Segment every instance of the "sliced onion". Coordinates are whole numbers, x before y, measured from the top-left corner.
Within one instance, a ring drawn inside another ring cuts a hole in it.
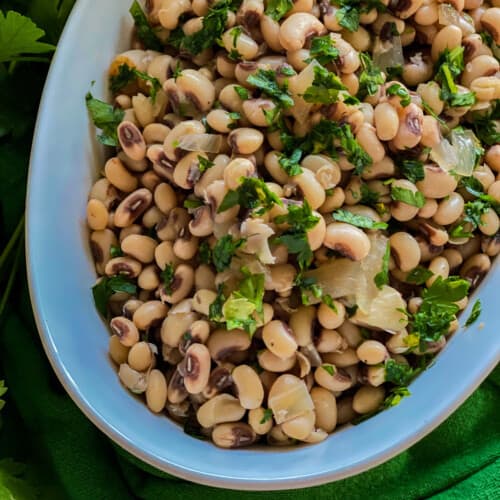
[[[404,65],[404,59],[401,38],[399,35],[394,35],[389,41],[382,41],[380,37],[376,37],[373,53],[373,59],[374,65],[378,67],[382,71],[386,72],[388,68],[402,66]]]
[[[293,116],[297,121],[302,122],[306,119],[313,105],[312,103],[308,103],[301,97],[312,84],[314,80],[314,68],[320,64],[315,60],[314,60],[298,74],[289,79],[288,88],[291,95],[294,100],[294,105],[290,111]]]
[[[178,147],[187,151],[197,151],[211,153],[217,153],[220,151],[222,144],[222,135],[201,133],[203,134],[187,134],[180,139]]]
[[[257,219],[247,218],[241,225],[241,235],[245,237],[246,241],[242,249],[243,252],[256,255],[263,264],[275,264],[275,258],[270,251],[268,239],[274,234],[274,230],[261,219]]]
[[[441,26],[453,25],[458,27],[462,30],[464,37],[475,32],[474,24],[472,18],[466,14],[462,14],[457,11],[452,5],[446,3],[442,3],[439,7],[438,12],[438,21]]]

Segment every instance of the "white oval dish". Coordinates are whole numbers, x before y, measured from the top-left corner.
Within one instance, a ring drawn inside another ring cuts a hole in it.
[[[316,485],[348,477],[378,465],[406,449],[434,429],[472,393],[499,361],[500,353],[498,283],[500,279],[500,269],[497,262],[475,295],[483,301],[483,312],[479,322],[455,335],[433,365],[411,385],[412,396],[403,400],[401,404],[357,426],[341,430],[320,444],[289,449],[248,449],[227,451],[185,435],[180,428],[167,418],[153,415],[142,402],[130,395],[121,385],[107,354],[108,332],[94,306],[90,290],[96,278],[87,240],[85,209],[88,191],[104,157],[85,109],[85,93],[90,90],[99,98],[106,96],[105,70],[115,54],[128,48],[131,30],[128,0],[105,2],[94,0],[80,0],[76,5],[62,37],[49,74],[40,108],[32,154],[27,203],[27,259],[31,296],[40,335],[47,355],[60,380],[77,405],[96,426],[129,452],[161,470],[192,481],[220,487],[251,490],[289,489]],[[470,305],[463,317],[470,313]]]

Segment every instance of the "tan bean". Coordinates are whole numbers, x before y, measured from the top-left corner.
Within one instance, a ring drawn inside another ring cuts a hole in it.
[[[121,228],[127,227],[133,224],[149,207],[152,201],[152,193],[147,189],[141,188],[128,195],[120,204],[115,211],[114,220],[115,226]]]
[[[256,438],[256,434],[250,425],[240,422],[228,423],[216,425],[212,433],[212,441],[218,446],[222,448],[240,448],[245,446],[249,446],[255,442]]]
[[[171,185],[167,183],[159,183],[156,187],[154,191],[154,200],[156,205],[160,211],[164,214],[168,215],[171,210],[177,206],[177,200],[175,192]]]
[[[133,321],[137,328],[141,330],[148,330],[151,326],[159,324],[167,315],[168,307],[161,302],[153,300],[146,302],[135,311],[133,315]]]
[[[399,126],[399,120],[397,112],[388,102],[384,102],[377,105],[374,110],[374,124],[378,138],[385,141],[392,140],[396,136]]]
[[[148,383],[146,391],[146,400],[148,408],[155,413],[160,413],[165,408],[168,393],[167,384],[165,377],[161,371],[154,369],[148,374]]]
[[[280,45],[289,51],[299,50],[305,45],[306,39],[312,35],[320,36],[326,32],[325,26],[315,17],[311,14],[307,13],[294,13],[285,20],[281,25],[279,33],[279,39]]]
[[[283,433],[294,439],[300,440],[304,440],[313,432],[315,423],[315,415],[314,411],[310,410],[283,423],[281,426]]]
[[[290,315],[289,322],[289,326],[292,330],[297,343],[300,346],[306,346],[312,343],[313,337],[313,330],[314,326],[313,323],[317,312],[313,306],[300,306],[297,310]]]
[[[145,371],[150,368],[151,364],[153,363],[154,357],[150,345],[146,342],[142,341],[138,342],[132,346],[128,353],[128,363],[131,368],[135,370],[140,372]]]
[[[251,341],[250,336],[242,330],[225,330],[219,329],[211,333],[207,342],[207,346],[214,361],[218,362],[226,360],[236,353],[245,351],[250,347]]]
[[[326,247],[339,252],[343,255],[353,260],[357,261],[361,260],[367,256],[370,250],[370,242],[366,234],[360,229],[347,223],[339,222],[333,222],[327,226],[326,231],[325,239],[323,243]]]
[[[249,424],[257,435],[264,435],[268,433],[271,429],[273,425],[273,419],[272,414],[270,415],[267,414],[265,409],[261,407],[257,408],[251,409],[248,414],[248,422]]]
[[[376,365],[383,362],[388,356],[387,350],[383,344],[375,340],[365,340],[357,349],[356,353],[360,360],[364,363],[370,365]]]
[[[295,365],[296,359],[295,354],[287,358],[280,358],[272,353],[271,351],[265,349],[258,352],[258,360],[259,364],[263,369],[273,373],[280,373],[288,371]]]
[[[132,160],[139,161],[145,158],[146,154],[146,144],[141,133],[135,124],[129,121],[122,121],[117,129],[117,133],[120,144],[123,150]]]
[[[197,419],[202,427],[209,428],[217,424],[229,422],[237,422],[244,416],[245,410],[239,403],[238,399],[228,394],[219,394],[206,402],[197,410]]]
[[[94,231],[101,231],[106,229],[108,223],[109,215],[108,211],[104,203],[97,199],[90,199],[87,205],[87,222],[90,229]]]
[[[333,330],[337,328],[344,322],[345,316],[345,307],[340,301],[334,300],[333,304],[334,306],[334,310],[325,304],[321,303],[318,308],[317,315],[319,322],[323,328]]]
[[[205,345],[198,343],[193,343],[187,350],[183,361],[178,365],[178,369],[184,379],[184,384],[188,393],[193,394],[199,394],[205,389],[209,382],[211,363],[210,355],[209,351]]]
[[[314,379],[318,385],[332,391],[338,392],[346,390],[353,386],[353,381],[350,375],[344,370],[337,368],[334,364],[325,363],[318,367],[317,367],[314,373]]]
[[[163,343],[172,348],[177,348],[184,334],[189,331],[194,322],[199,319],[199,315],[193,312],[181,312],[175,313],[169,312],[164,320],[163,320],[161,328],[161,339]]]
[[[118,338],[121,344],[126,347],[131,347],[139,341],[139,334],[138,330],[136,326],[133,322],[128,319],[124,317],[116,317],[111,320],[110,324],[110,328]]]
[[[405,232],[397,232],[392,234],[389,240],[391,248],[391,253],[396,262],[396,263],[401,270],[406,272],[411,270],[418,266],[421,256],[420,249],[417,242],[413,236]]]
[[[329,433],[333,432],[337,424],[337,410],[336,399],[330,391],[321,387],[314,387],[311,391],[311,397],[313,402],[316,415],[316,420],[315,425],[321,429]]]
[[[385,391],[383,387],[362,386],[354,395],[352,405],[354,410],[358,413],[363,414],[369,413],[378,409],[382,403],[385,396]]]
[[[437,199],[444,198],[452,193],[457,188],[457,179],[449,173],[437,165],[429,164],[424,166],[424,172],[425,176],[422,181],[418,181],[416,185],[419,191],[427,198],[435,198]]]
[[[293,356],[297,349],[297,343],[290,328],[284,323],[278,320],[274,320],[264,326],[262,333],[262,338],[266,346],[273,354],[281,359],[287,359]]]
[[[499,28],[500,24],[500,7],[494,3],[495,7],[489,8],[485,10],[481,17],[481,25],[490,33],[493,38],[494,42],[498,45],[500,45],[500,32]]]
[[[122,344],[118,335],[115,334],[110,336],[109,341],[109,354],[111,358],[115,364],[120,365],[127,362],[129,351],[129,347]]]
[[[247,365],[239,365],[232,371],[231,375],[235,385],[240,403],[243,408],[251,410],[259,408],[263,402],[264,396],[264,391],[262,383],[258,375],[253,368]]]
[[[338,368],[343,368],[355,365],[360,361],[354,349],[349,348],[340,353],[332,352],[334,353],[326,353],[322,355],[322,357],[325,363],[329,363],[334,365]]]
[[[441,53],[447,48],[451,50],[453,48],[461,45],[462,37],[462,31],[457,26],[449,25],[444,27],[437,33],[432,42],[431,55],[433,61],[437,61]]]
[[[124,239],[121,244],[122,251],[141,262],[146,264],[151,263],[154,259],[154,255],[157,243],[154,239],[147,236],[141,235],[131,234]]]

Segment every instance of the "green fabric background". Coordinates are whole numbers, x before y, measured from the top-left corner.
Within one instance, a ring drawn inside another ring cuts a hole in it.
[[[6,397],[7,404],[1,413],[0,458],[11,457],[27,466],[22,479],[34,486],[13,497],[0,496],[0,500],[29,500],[34,496],[44,500],[187,499],[204,496],[211,499],[314,499],[345,500],[368,499],[412,500],[418,498],[495,500],[500,498],[500,366],[457,412],[425,439],[389,462],[356,477],[319,487],[291,492],[256,493],[227,491],[203,487],[172,478],[141,463],[113,444],[88,421],[65,393],[55,376],[43,352],[33,320],[23,270],[16,274],[14,289],[7,312],[0,320],[0,378],[5,378],[9,391]],[[46,70],[44,65],[23,64],[10,76],[0,75],[0,249],[6,243],[22,213],[30,142],[39,98]],[[74,0],[0,0],[0,9],[14,8],[32,17],[47,33],[47,40],[55,44]],[[7,482],[0,465],[0,485]],[[8,478],[10,485],[19,486],[17,479]]]

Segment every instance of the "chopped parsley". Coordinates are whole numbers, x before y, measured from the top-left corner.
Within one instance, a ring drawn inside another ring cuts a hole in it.
[[[433,274],[430,270],[425,268],[421,266],[417,266],[417,267],[410,271],[407,275],[405,281],[412,284],[419,285],[424,284],[427,280],[433,276]]]
[[[105,276],[97,284],[93,286],[92,291],[96,308],[103,316],[107,316],[107,308],[109,300],[114,293],[124,292],[133,295],[137,293],[137,287],[132,281],[123,276],[117,275],[109,277]]]
[[[246,88],[239,85],[236,85],[233,87],[235,92],[237,93],[241,100],[248,100],[249,98],[249,92]]]
[[[285,155],[281,154],[278,161],[281,168],[290,176],[300,175],[303,171],[300,165],[300,161],[302,157],[302,151],[299,149],[295,149],[289,157]]]
[[[278,21],[287,13],[293,8],[293,0],[268,0],[266,9],[264,13],[273,19],[273,20]]]
[[[119,143],[117,133],[117,128],[123,119],[125,114],[123,110],[114,107],[107,103],[94,98],[90,92],[86,96],[86,105],[94,124],[97,128],[101,129],[102,133],[96,137],[103,144],[109,146],[118,146]]]
[[[397,158],[396,162],[401,174],[406,178],[413,183],[423,180],[425,176],[424,165],[422,161],[413,159],[403,159]]]
[[[198,158],[197,156],[199,166],[198,166],[200,174],[204,173],[207,170],[211,168],[215,165],[215,163],[207,158],[204,157],[199,155]]]
[[[120,257],[124,255],[119,245],[111,245],[110,250],[110,255],[113,259],[114,258]]]
[[[259,423],[262,425],[271,420],[273,416],[273,414],[272,410],[268,408],[264,410],[263,416]]]
[[[386,90],[387,95],[396,96],[400,98],[400,104],[404,107],[408,106],[411,102],[411,97],[407,89],[405,89],[402,85],[398,83],[393,83],[395,84],[390,85]]]
[[[340,57],[339,50],[335,46],[335,41],[328,35],[320,37],[316,37],[312,39],[310,50],[309,49],[310,57],[304,61],[309,63],[315,60],[319,63],[324,66],[332,62]]]
[[[369,229],[380,229],[382,230],[387,229],[388,225],[384,222],[377,222],[369,217],[355,214],[346,210],[340,209],[332,213],[333,217],[336,221],[348,223],[357,227]]]
[[[237,205],[245,209],[257,209],[255,214],[261,215],[271,209],[274,205],[278,205],[282,206],[282,202],[278,196],[270,190],[262,179],[243,177],[240,180],[241,183],[237,189],[228,191],[217,211],[219,213],[223,212]]]
[[[418,191],[414,192],[409,189],[395,186],[391,186],[391,197],[394,201],[398,201],[418,208],[422,208],[425,204],[426,201],[424,195]]]
[[[384,82],[384,75],[378,67],[374,65],[373,61],[367,53],[360,53],[360,59],[362,71],[359,76],[359,87],[357,97],[362,100],[368,95],[372,95],[376,94],[379,88]]]
[[[163,52],[164,46],[150,25],[147,18],[142,9],[138,1],[134,0],[129,12],[133,17],[136,29],[137,36],[144,45],[146,49]]]
[[[385,381],[393,383],[398,386],[407,386],[415,375],[414,370],[408,365],[403,363],[399,363],[393,359],[388,359],[385,364]]]
[[[212,260],[212,248],[211,250],[209,243],[206,241],[202,241],[199,247],[198,255],[201,262],[208,265],[211,264]]]
[[[164,270],[160,272],[160,277],[164,284],[164,289],[167,294],[171,294],[172,292],[172,287],[174,280],[175,276],[175,272],[174,267],[172,264],[167,264]]]
[[[146,73],[140,71],[135,68],[132,68],[126,64],[121,64],[118,69],[118,74],[111,76],[110,81],[110,90],[115,94],[132,83],[136,82],[137,79],[142,80],[148,83],[150,87],[150,95],[153,103],[155,102],[157,93],[161,88],[160,81],[156,78],[152,77]]]
[[[474,114],[473,121],[473,125],[476,136],[484,143],[490,146],[500,143],[500,126],[499,122],[500,118],[500,100],[496,100],[492,110],[488,115],[482,116],[476,113]]]
[[[367,184],[361,184],[360,191],[361,195],[360,204],[373,205],[377,203],[378,203],[380,195],[377,191],[371,190]]]
[[[465,324],[466,327],[472,325],[479,317],[481,313],[481,303],[479,299],[477,299],[474,304],[470,315]]]
[[[378,0],[333,0],[332,3],[340,7],[336,13],[336,19],[340,25],[349,31],[356,32],[359,28],[360,14],[367,13],[375,8],[380,12],[386,11],[386,8],[384,4]]]
[[[286,109],[293,106],[294,102],[288,90],[286,85],[280,86],[276,80],[276,73],[272,70],[265,70],[259,69],[256,74],[252,74],[247,78],[247,82],[259,89],[275,101],[277,105]]]
[[[212,256],[213,262],[217,272],[221,272],[228,268],[235,253],[237,249],[238,249],[245,243],[245,239],[241,239],[233,240],[232,235],[226,235],[219,239],[212,250]]]
[[[217,323],[221,323],[224,321],[222,309],[226,299],[224,293],[224,287],[222,284],[218,286],[216,299],[214,301],[209,307],[209,320],[213,321]]]
[[[311,103],[330,104],[337,102],[339,98],[340,91],[346,91],[346,88],[338,76],[334,73],[330,72],[325,68],[321,66],[314,66],[314,79],[310,87],[305,92],[303,95],[303,99],[307,102]]]
[[[391,390],[389,394],[385,399],[382,406],[384,410],[385,409],[399,405],[402,399],[411,395],[411,394],[407,387],[396,387]]]
[[[183,204],[184,208],[189,209],[195,209],[200,207],[204,205],[203,201],[197,198],[189,198],[185,199]]]
[[[390,245],[391,244],[387,243],[386,250],[383,257],[382,262],[382,268],[380,272],[375,275],[374,280],[375,285],[380,289],[385,285],[389,284],[389,272],[390,250]]]
[[[327,372],[330,376],[334,376],[335,374],[335,367],[332,365],[327,364],[323,364],[322,366],[321,364],[321,368]]]

